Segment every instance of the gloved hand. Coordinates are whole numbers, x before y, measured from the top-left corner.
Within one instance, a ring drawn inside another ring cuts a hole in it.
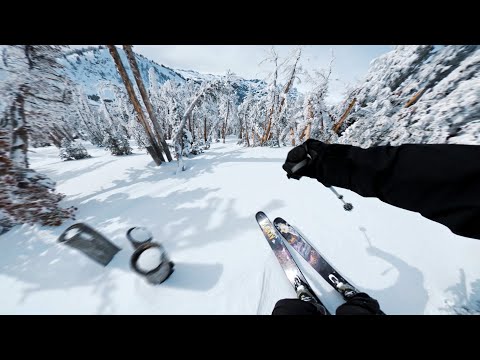
[[[385,315],[381,309],[379,304],[377,300],[372,298],[365,293],[358,293],[351,298],[345,303],[339,306],[336,311],[336,315]]]
[[[328,145],[320,141],[312,139],[309,139],[302,144],[292,149],[288,154],[285,162],[282,167],[287,173],[287,177],[299,180],[303,176],[319,179],[322,177],[320,163],[324,154],[325,150]]]

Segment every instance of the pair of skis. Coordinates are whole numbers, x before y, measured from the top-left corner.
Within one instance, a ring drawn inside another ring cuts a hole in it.
[[[293,258],[284,241],[288,242],[329,284],[347,300],[360,292],[337,272],[315,248],[293,227],[287,223],[284,219],[277,217],[273,224],[263,212],[256,213],[256,219],[269,244],[280,263],[288,279],[294,288],[299,299],[310,302],[316,306],[325,315],[330,314],[324,305],[312,290],[303,274]]]

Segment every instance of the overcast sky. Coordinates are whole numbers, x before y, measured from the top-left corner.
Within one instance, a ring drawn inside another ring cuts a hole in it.
[[[193,70],[200,72],[215,74],[224,74],[228,69],[240,76],[249,79],[257,78],[264,79],[271,68],[271,64],[258,65],[267,55],[271,46],[263,45],[134,45],[134,51],[139,53],[156,62],[174,68]],[[335,57],[333,65],[332,79],[328,101],[333,102],[340,101],[346,84],[359,80],[366,74],[371,60],[386,52],[392,50],[392,46],[382,45],[308,45],[303,47],[302,64],[308,70],[325,68],[329,65],[332,49]],[[282,58],[293,50],[296,46],[279,45],[274,47]],[[295,84],[300,90],[304,90],[309,84]]]

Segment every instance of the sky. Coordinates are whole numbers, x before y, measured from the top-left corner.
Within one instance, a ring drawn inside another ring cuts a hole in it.
[[[271,69],[271,64],[265,63],[259,65],[268,55],[271,45],[134,45],[134,51],[141,54],[158,63],[172,68],[194,70],[202,73],[223,74],[230,70],[239,76],[249,79],[265,79]],[[387,45],[305,45],[302,51],[302,66],[307,70],[327,68],[330,62],[333,50],[334,59],[329,93],[327,97],[327,102],[332,104],[341,101],[346,84],[350,84],[362,79],[366,75],[371,60],[389,51],[394,47]],[[282,58],[287,55],[297,47],[293,45],[279,45],[274,47]],[[308,89],[309,84],[305,82],[294,84],[301,91]]]

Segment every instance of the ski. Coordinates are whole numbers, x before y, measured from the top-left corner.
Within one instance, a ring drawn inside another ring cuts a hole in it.
[[[283,242],[282,238],[278,233],[272,223],[264,213],[260,211],[256,215],[256,219],[265,237],[278,260],[288,279],[294,288],[299,299],[313,303],[320,311],[329,316],[330,314],[324,305],[312,290],[303,274],[296,263],[287,247]]]
[[[336,270],[329,263],[303,236],[301,236],[297,230],[283,219],[278,216],[274,221],[274,226],[287,242],[338,292],[342,295],[345,300],[350,298],[360,292]]]

